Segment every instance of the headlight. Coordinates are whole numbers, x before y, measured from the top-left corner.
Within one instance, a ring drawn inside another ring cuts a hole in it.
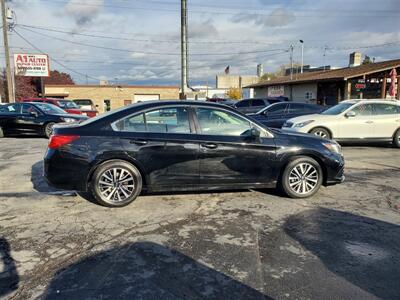
[[[325,147],[326,148],[331,152],[338,153],[336,154],[340,154],[342,153],[341,146],[339,144],[330,142],[328,143],[323,143],[323,144]]]
[[[63,121],[67,123],[70,123],[77,122],[77,120],[73,118],[62,118]]]
[[[306,126],[312,123],[313,122],[315,121],[313,120],[309,120],[307,121],[303,121],[305,122],[298,123],[293,126],[295,128],[301,128]]]

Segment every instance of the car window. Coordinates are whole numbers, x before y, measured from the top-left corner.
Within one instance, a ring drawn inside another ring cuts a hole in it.
[[[47,103],[43,103],[39,102],[40,103],[35,103],[35,106],[39,108],[40,110],[46,114],[54,114],[58,115],[62,114],[66,114],[66,112],[57,106],[56,106],[52,104]]]
[[[245,100],[238,102],[236,105],[236,107],[240,108],[249,107],[250,103],[250,100]]]
[[[265,104],[263,100],[259,99],[253,99],[252,104],[252,106],[265,106]]]
[[[114,123],[112,126],[116,131],[131,132],[143,132],[166,133],[190,133],[189,117],[187,108],[183,107],[179,107],[177,108],[167,108],[159,109],[139,114],[125,118]]]
[[[377,104],[373,104],[374,108],[374,114],[377,115],[386,115],[399,114],[400,112],[400,106],[392,105],[393,104],[375,103]]]
[[[373,114],[373,104],[366,103],[368,104],[361,104],[352,109],[356,114],[356,116],[369,116]]]
[[[253,127],[250,122],[232,113],[220,110],[207,108],[197,108],[196,112],[198,120],[202,134],[211,135],[216,135],[239,136],[243,135],[247,132]]]
[[[57,102],[59,107],[63,108],[64,109],[79,109],[79,108],[76,103],[72,102],[74,101],[64,100],[58,100]]]
[[[334,106],[328,109],[321,113],[324,115],[338,115],[342,113],[354,105],[354,103],[350,103],[352,102],[348,103],[341,103]]]
[[[32,114],[30,113],[35,112],[39,114],[39,112],[33,105],[27,104],[23,104],[22,107],[22,114]]]
[[[267,109],[268,116],[269,115],[279,115],[284,114],[284,113],[286,109],[286,104],[275,104],[277,105],[273,105]]]
[[[294,114],[298,113],[302,113],[306,110],[306,106],[302,104],[296,103],[292,103],[290,104],[289,105],[289,113],[293,113]]]
[[[3,106],[0,106],[0,112],[4,113],[13,114],[20,114],[21,112],[21,104],[15,103],[17,104],[11,104]]]
[[[92,101],[90,100],[73,100],[76,104],[84,106],[87,106],[92,105]]]

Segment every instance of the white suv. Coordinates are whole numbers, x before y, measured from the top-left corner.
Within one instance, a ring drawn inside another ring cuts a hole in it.
[[[400,101],[390,100],[375,99],[373,100],[346,100],[337,105],[330,108],[320,114],[306,115],[288,120],[283,126],[284,130],[314,134],[329,139],[334,139],[338,141],[373,141],[392,142],[396,147],[400,147]]]

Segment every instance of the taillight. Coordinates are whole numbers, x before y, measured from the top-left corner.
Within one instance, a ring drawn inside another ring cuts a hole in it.
[[[48,148],[52,149],[56,149],[63,146],[68,144],[80,138],[80,136],[72,135],[51,135],[50,140],[48,146]]]

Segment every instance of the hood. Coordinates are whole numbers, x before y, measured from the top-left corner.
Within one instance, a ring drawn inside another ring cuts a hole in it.
[[[74,114],[70,114],[66,113],[67,114],[57,114],[57,116],[65,118],[71,118],[79,121],[83,121],[88,119],[88,117],[86,116]]]
[[[82,111],[80,109],[70,108],[63,108],[63,110],[64,110],[71,114],[78,114],[78,115],[82,114]]]
[[[299,123],[304,122],[310,120],[315,120],[313,121],[321,120],[325,120],[333,118],[336,119],[337,117],[337,115],[327,115],[317,114],[313,114],[311,115],[306,115],[293,118],[288,120],[287,122],[295,123]]]

